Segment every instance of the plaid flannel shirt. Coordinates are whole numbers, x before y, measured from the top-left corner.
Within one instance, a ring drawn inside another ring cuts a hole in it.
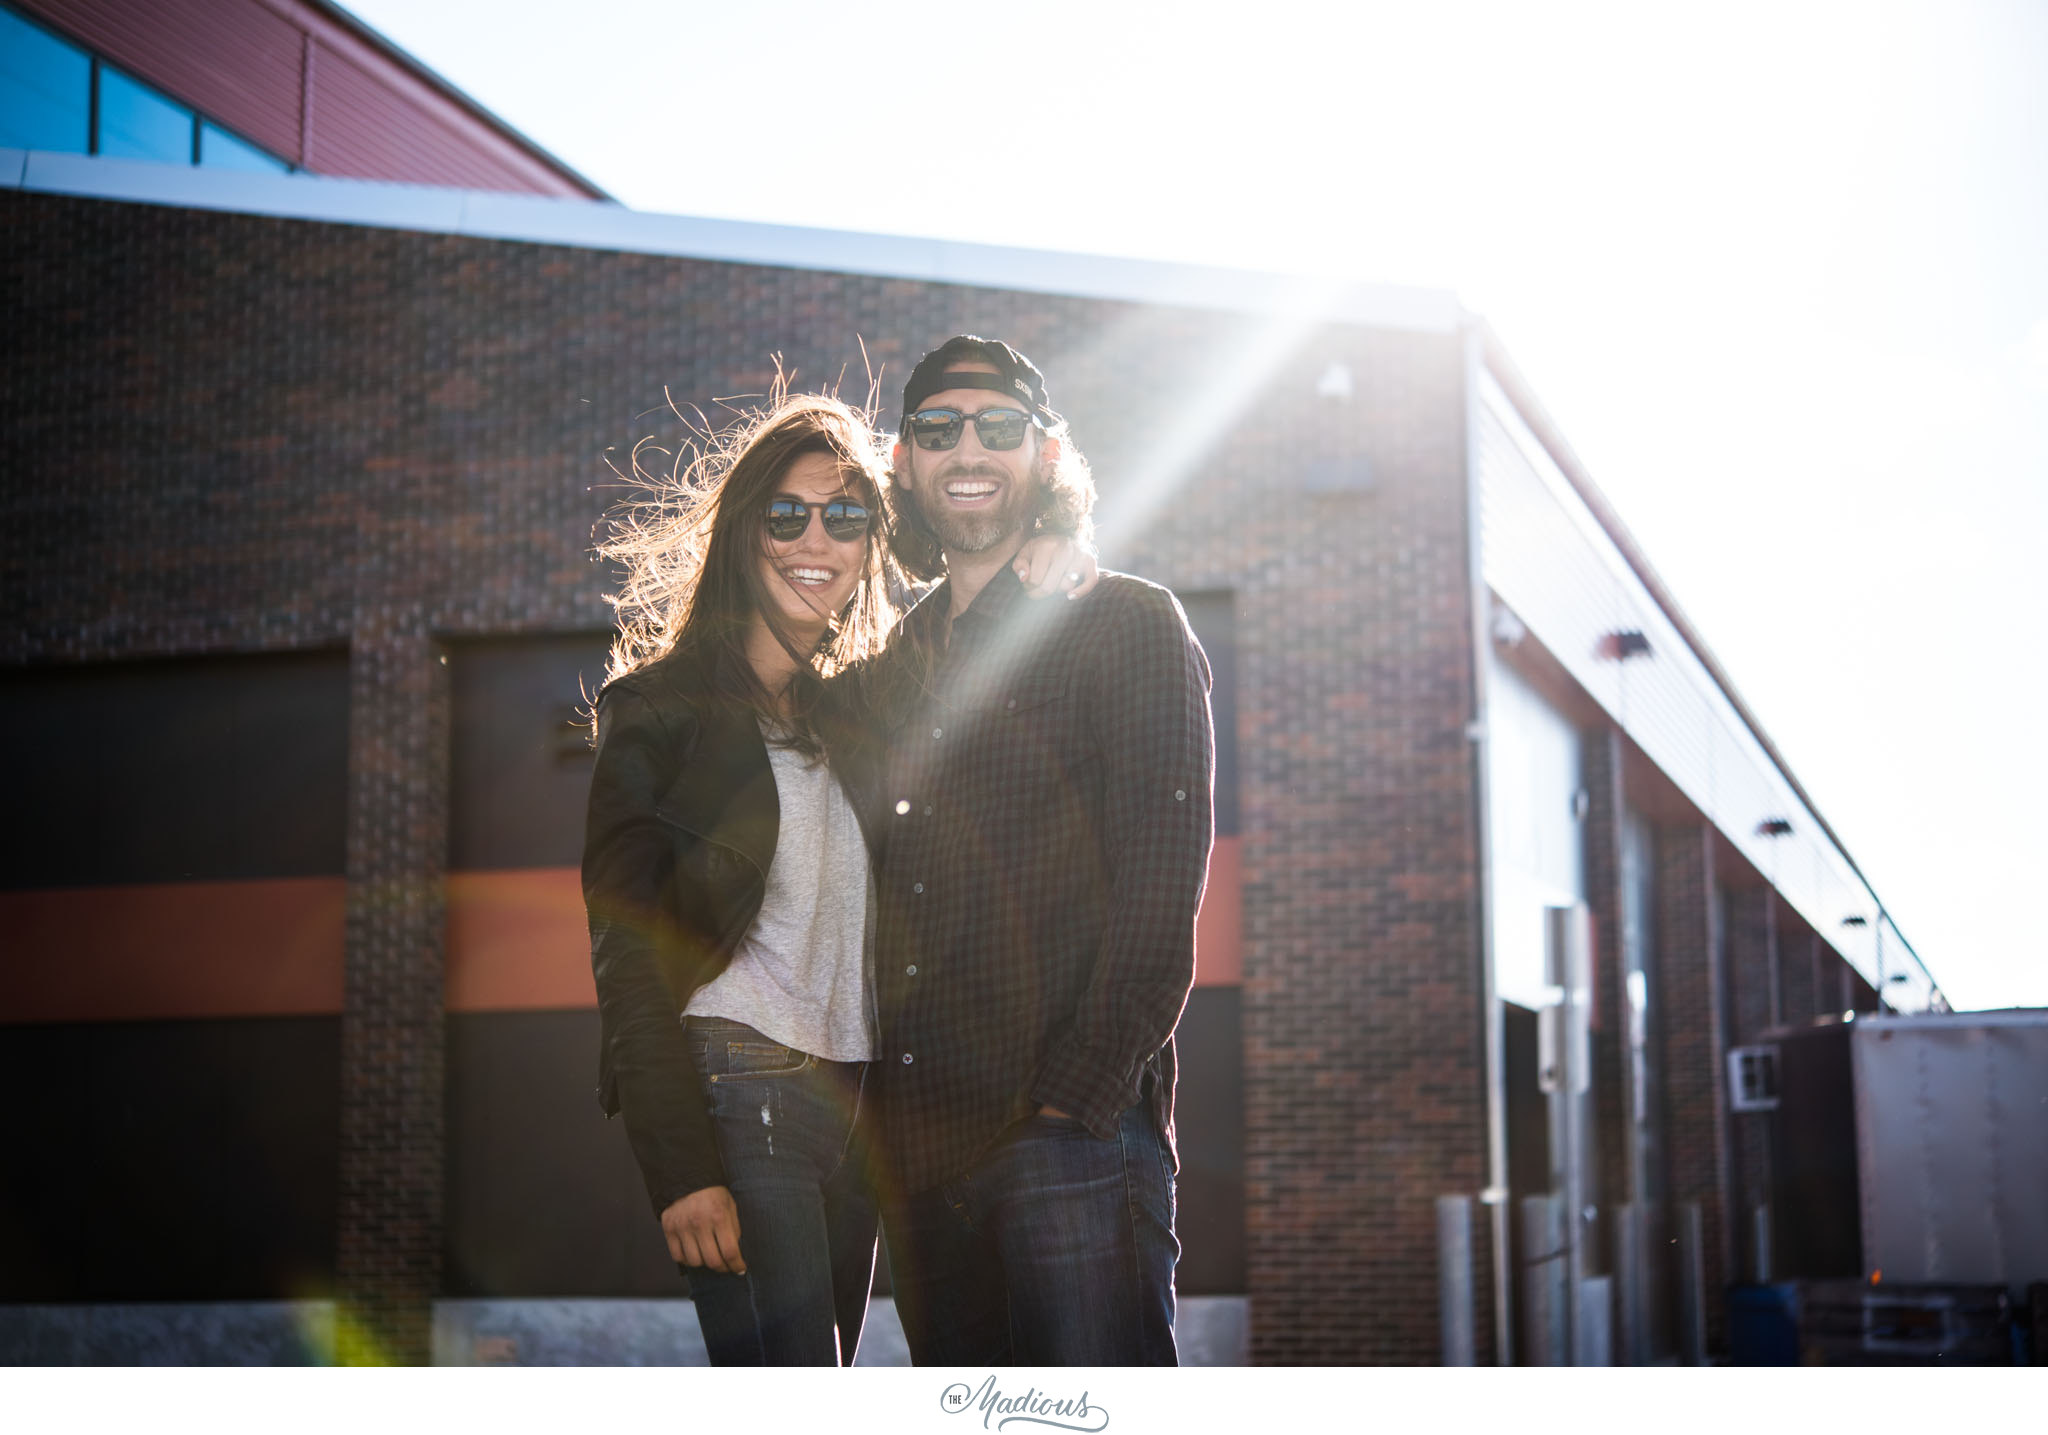
[[[1213,746],[1207,661],[1170,591],[1106,571],[1096,592],[1079,602],[1028,600],[1006,565],[945,632],[951,591],[942,583],[907,616],[882,664],[882,687],[909,694],[881,714],[889,738],[874,794],[883,854],[878,874],[877,973],[884,1050],[875,1072],[889,1173],[901,1193],[924,1190],[964,1172],[1007,1126],[1048,1104],[1109,1139],[1121,1110],[1148,1098],[1171,1148],[1174,1030],[1193,981],[1195,925],[1212,837]],[[928,680],[907,681],[919,643],[942,649]]]

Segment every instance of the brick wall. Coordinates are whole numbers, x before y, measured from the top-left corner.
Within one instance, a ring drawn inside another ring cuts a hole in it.
[[[441,1243],[441,877],[447,818],[447,694],[437,643],[472,635],[590,631],[607,625],[602,576],[586,559],[593,525],[616,494],[603,463],[643,437],[681,438],[662,391],[686,406],[765,389],[777,351],[805,387],[846,371],[861,389],[860,340],[893,392],[918,352],[953,331],[1000,333],[1039,360],[1101,478],[1114,562],[1178,588],[1236,593],[1242,760],[1247,1241],[1254,1358],[1270,1361],[1431,1361],[1437,1357],[1433,1200],[1485,1184],[1473,773],[1461,344],[1458,340],[933,284],[185,211],[10,192],[0,197],[0,278],[12,298],[0,399],[0,600],[17,620],[0,633],[0,664],[86,663],[153,655],[349,647],[352,679],[340,1278],[353,1357],[422,1359]],[[1333,360],[1354,370],[1351,402],[1316,398],[1316,379]],[[1489,1254],[1475,1249],[1482,1359],[1490,1358]],[[1330,473],[1370,480],[1361,491],[1327,491]],[[1181,460],[1160,435],[1194,436]]]
[[[1463,730],[1473,703],[1462,474],[1460,354],[1455,343],[1330,336],[1327,356],[1353,366],[1359,399],[1335,414],[1310,393],[1315,367],[1303,366],[1224,442],[1226,479],[1194,490],[1220,499],[1215,558],[1239,590],[1240,731],[1244,849],[1247,1234],[1254,1360],[1277,1362],[1434,1362],[1438,1357],[1434,1199],[1486,1184],[1473,755]],[[1374,483],[1363,495],[1302,496],[1304,462],[1364,458]],[[1474,1252],[1480,1360],[1490,1359],[1491,1307],[1483,1224]],[[1290,433],[1320,434],[1321,451],[1289,453]]]
[[[1784,1020],[1789,1024],[1802,1024],[1825,1009],[1819,1002],[1824,945],[1818,935],[1800,925],[1799,931],[1785,933],[1780,940]]]
[[[1594,935],[1594,1024],[1590,1036],[1598,1187],[1588,1198],[1606,1220],[1615,1205],[1632,1200],[1628,1148],[1627,1027],[1628,999],[1622,949],[1621,888],[1621,830],[1625,799],[1621,733],[1605,724],[1586,731],[1582,741],[1583,782],[1589,801],[1584,825],[1586,890]],[[1611,1232],[1593,1231],[1596,1244],[1611,1236]]]
[[[1726,979],[1731,998],[1728,1041],[1730,1045],[1752,1045],[1777,1021],[1778,907],[1775,891],[1766,885],[1729,890],[1724,893],[1727,964]],[[1733,1279],[1753,1280],[1757,1269],[1752,1215],[1755,1208],[1771,1199],[1770,1116],[1763,1112],[1731,1112],[1729,1117],[1733,1150],[1731,1202],[1737,1258]]]
[[[441,1287],[443,1184],[443,872],[446,849],[449,693],[445,666],[418,613],[369,607],[358,613],[351,654],[350,811],[341,1066],[340,1226],[337,1275],[343,1319],[337,1333],[338,1352],[349,1363],[422,1363],[431,1357],[430,1303]]]
[[[1656,990],[1662,995],[1661,1015],[1656,1018],[1664,1052],[1666,1145],[1670,1203],[1674,1218],[1685,1204],[1698,1204],[1702,1213],[1706,1337],[1710,1349],[1721,1344],[1726,1314],[1718,1294],[1735,1268],[1727,1214],[1730,1208],[1723,1041],[1725,992],[1720,978],[1721,908],[1715,877],[1716,836],[1704,822],[1660,827],[1656,842]]]

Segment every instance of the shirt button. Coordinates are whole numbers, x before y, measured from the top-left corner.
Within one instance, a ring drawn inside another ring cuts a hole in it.
[[[920,882],[913,884],[913,892],[916,894],[922,894],[924,890],[924,885]]]
[[[906,965],[905,975],[913,977],[918,974],[918,967],[914,964]]]
[[[1012,711],[1016,709],[1018,704],[1016,699],[1012,698],[1006,702],[1006,709]]]
[[[927,816],[931,816],[934,810],[928,805],[923,808],[923,815]]]
[[[932,731],[932,737],[936,740],[941,739],[943,734],[943,729],[939,727],[935,727]]]
[[[1174,796],[1177,801],[1184,801],[1186,796],[1185,790],[1180,790],[1176,789]]]
[[[911,805],[908,800],[899,800],[895,805],[895,812],[899,815],[905,815],[909,812]]]
[[[907,1066],[913,1064],[914,1059],[912,1054],[906,1052],[902,1054],[901,1060],[903,1064]]]

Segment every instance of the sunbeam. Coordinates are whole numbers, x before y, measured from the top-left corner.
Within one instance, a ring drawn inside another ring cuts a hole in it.
[[[1199,463],[1216,449],[1217,441],[1264,392],[1269,383],[1337,307],[1350,286],[1331,280],[1300,279],[1277,282],[1272,313],[1248,334],[1234,326],[1224,331],[1228,352],[1216,352],[1198,367],[1199,380],[1183,389],[1180,401],[1168,415],[1153,416],[1135,470],[1114,478],[1098,533],[1098,545],[1110,564],[1129,551]]]

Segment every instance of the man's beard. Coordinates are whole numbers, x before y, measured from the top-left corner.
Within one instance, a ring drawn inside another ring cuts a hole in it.
[[[944,549],[965,554],[986,552],[1011,537],[1020,536],[1032,518],[1042,482],[1036,461],[1028,478],[1020,484],[1010,473],[991,464],[942,468],[920,485],[914,499],[922,519]],[[984,478],[1002,485],[1003,500],[996,508],[962,512],[943,506],[943,488],[947,480]],[[937,495],[937,502],[926,502],[924,492]]]

